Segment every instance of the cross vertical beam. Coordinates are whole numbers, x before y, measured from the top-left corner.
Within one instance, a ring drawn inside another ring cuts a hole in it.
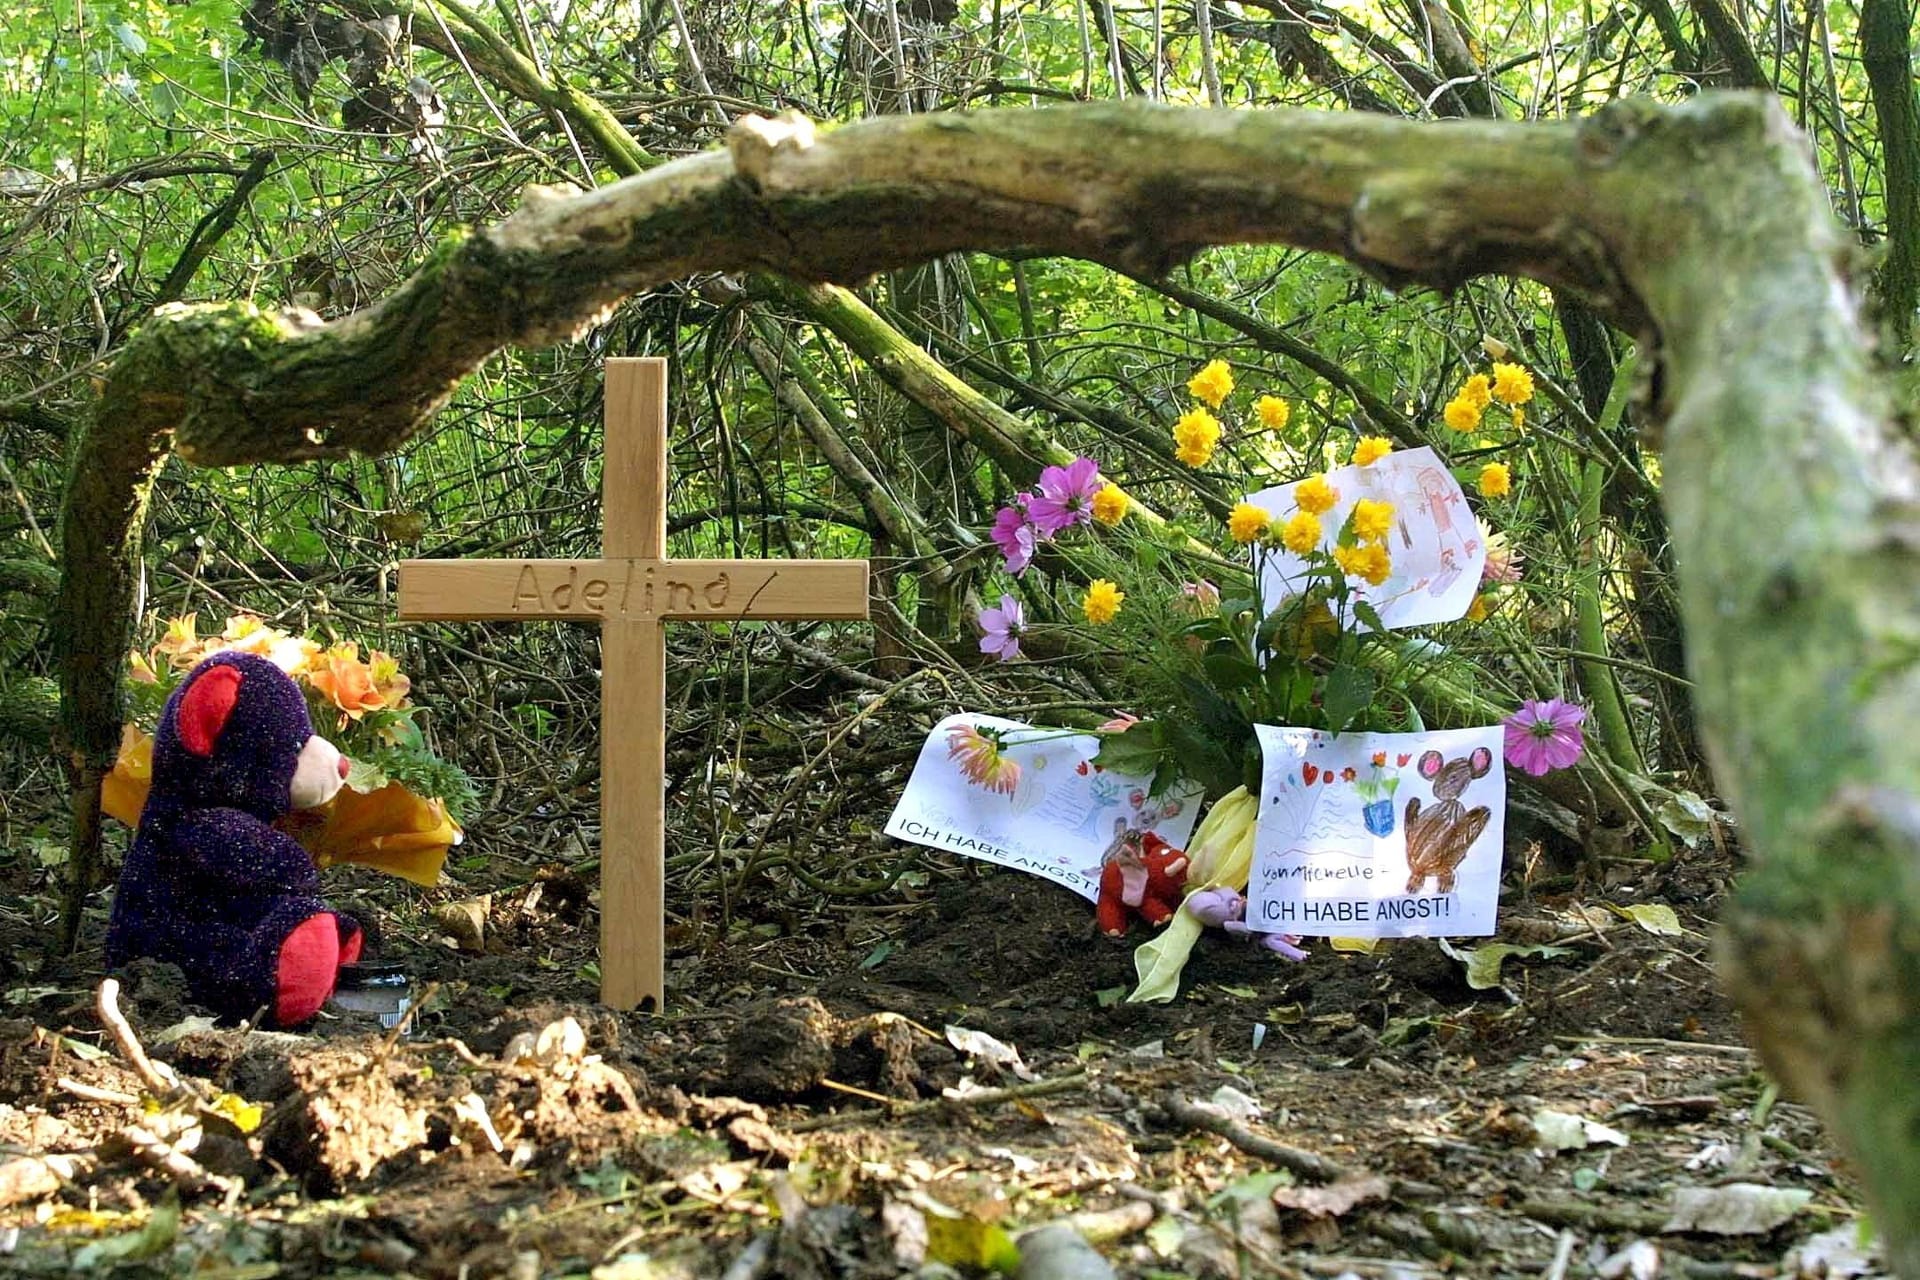
[[[664,1007],[665,803],[665,629],[656,622],[609,614],[601,623],[602,713],[601,820],[601,965],[603,1002],[617,1009]],[[666,554],[667,479],[666,362],[658,358],[613,358],[606,364],[603,484],[603,557],[660,561]],[[610,731],[614,725],[633,725],[632,733]]]

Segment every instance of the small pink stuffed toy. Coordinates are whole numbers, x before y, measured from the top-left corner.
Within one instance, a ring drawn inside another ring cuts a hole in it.
[[[1297,945],[1301,940],[1298,936],[1273,933],[1255,933],[1245,924],[1246,898],[1235,890],[1224,886],[1197,890],[1186,899],[1185,908],[1204,924],[1220,928],[1237,937],[1258,938],[1261,944],[1277,954],[1294,961],[1306,961],[1307,953]]]

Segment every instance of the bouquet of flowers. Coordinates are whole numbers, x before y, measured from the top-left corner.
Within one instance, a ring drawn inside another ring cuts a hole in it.
[[[102,809],[130,826],[137,823],[151,784],[152,727],[171,692],[199,661],[218,652],[237,651],[264,656],[292,676],[305,692],[314,725],[349,757],[351,767],[345,786],[327,807],[291,814],[279,824],[312,853],[320,866],[346,860],[376,867],[425,886],[436,884],[448,849],[462,840],[461,825],[477,799],[474,785],[462,770],[433,754],[415,720],[421,709],[410,700],[411,683],[393,657],[375,648],[362,660],[358,643],[348,640],[328,646],[271,626],[251,614],[229,616],[219,635],[199,637],[195,615],[170,619],[161,638],[148,649],[132,651],[129,660],[134,719],[124,730],[119,760],[103,786]]]
[[[1009,574],[1021,579],[1043,550],[1088,582],[1077,603],[1088,625],[1120,632],[1142,692],[1141,719],[1105,729],[1097,764],[1120,773],[1152,776],[1155,795],[1186,777],[1220,798],[1188,846],[1196,868],[1187,889],[1247,887],[1261,765],[1256,723],[1327,731],[1424,732],[1414,690],[1429,670],[1455,660],[1441,642],[1396,636],[1397,628],[1466,618],[1466,626],[1486,620],[1520,576],[1519,552],[1466,507],[1465,491],[1496,503],[1514,490],[1513,464],[1486,458],[1520,451],[1534,383],[1525,368],[1496,357],[1488,371],[1467,376],[1441,416],[1481,461],[1453,466],[1428,448],[1400,451],[1386,437],[1358,437],[1347,450],[1320,445],[1322,466],[1292,483],[1255,492],[1222,512],[1228,538],[1248,558],[1238,564],[1214,555],[1210,578],[1179,580],[1172,567],[1208,563],[1201,523],[1140,517],[1092,457],[1045,469],[1036,486],[999,511],[991,532]],[[1507,759],[1532,774],[1570,765],[1581,755],[1580,708],[1557,701],[1528,704],[1507,721]],[[1173,424],[1174,457],[1191,468],[1208,467],[1228,430],[1217,417],[1235,388],[1230,366],[1215,359],[1187,382],[1195,403]],[[1142,984],[1132,999],[1170,999],[1200,925],[1184,911],[1136,956]],[[1258,396],[1236,450],[1242,459],[1288,465],[1303,452],[1288,433],[1293,407],[1281,396]],[[1018,659],[1029,629],[1022,600],[1010,591],[980,614],[980,649],[1002,661]],[[1392,835],[1397,778],[1377,756],[1372,771],[1348,770],[1373,836]]]

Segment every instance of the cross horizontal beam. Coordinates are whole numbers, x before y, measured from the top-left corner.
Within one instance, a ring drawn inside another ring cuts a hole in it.
[[[400,563],[399,617],[408,620],[570,619],[592,621],[864,620],[868,610],[867,562],[859,560],[806,560],[654,559],[626,558],[446,561],[414,560]]]

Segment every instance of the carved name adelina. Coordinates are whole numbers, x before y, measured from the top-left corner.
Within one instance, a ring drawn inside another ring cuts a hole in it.
[[[726,611],[733,586],[729,572],[721,571],[707,577],[699,573],[697,565],[677,566],[671,563],[629,559],[588,562],[586,573],[579,562],[564,566],[522,563],[517,574],[511,612],[540,615],[584,614],[647,618],[667,614],[694,614]]]

